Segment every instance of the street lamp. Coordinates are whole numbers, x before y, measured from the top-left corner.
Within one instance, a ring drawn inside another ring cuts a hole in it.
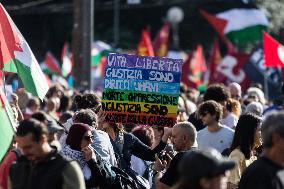
[[[183,10],[181,8],[177,7],[171,7],[167,12],[167,19],[171,24],[173,31],[173,44],[175,49],[179,49],[179,36],[178,31],[179,23],[183,20],[184,16]]]

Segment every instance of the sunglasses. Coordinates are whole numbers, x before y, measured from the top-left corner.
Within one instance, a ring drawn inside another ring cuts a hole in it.
[[[200,116],[204,117],[209,113],[207,112],[204,112],[200,113]]]
[[[87,136],[83,136],[83,139],[87,141],[90,141],[94,139],[94,136],[92,134],[91,136],[89,135]]]

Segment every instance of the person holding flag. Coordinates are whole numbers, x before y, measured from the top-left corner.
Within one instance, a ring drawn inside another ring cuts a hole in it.
[[[13,112],[5,95],[1,89],[0,90],[0,118],[1,122],[0,127],[0,163],[1,161],[0,168],[0,188],[6,189],[7,185],[7,177],[9,173],[9,167],[15,159],[16,159],[15,154],[9,154],[9,152],[5,161],[3,160],[11,146],[13,140],[14,130],[14,129],[16,125],[16,120],[14,119]]]

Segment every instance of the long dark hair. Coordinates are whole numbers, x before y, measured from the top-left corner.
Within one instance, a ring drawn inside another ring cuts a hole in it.
[[[261,119],[257,116],[254,114],[250,113],[246,113],[246,114],[241,115],[239,119],[236,127],[234,136],[232,144],[230,150],[232,151],[237,148],[239,147],[241,152],[243,153],[246,159],[250,159],[251,155],[251,151],[253,150],[255,136],[256,136],[257,129],[258,129],[261,123]]]

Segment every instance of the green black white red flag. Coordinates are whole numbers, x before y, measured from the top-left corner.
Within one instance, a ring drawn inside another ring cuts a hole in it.
[[[261,41],[262,36],[262,32],[266,29],[269,23],[267,18],[263,11],[259,9],[252,4],[239,3],[233,6],[229,3],[223,3],[225,2],[220,3],[216,2],[217,3],[208,4],[208,7],[201,10],[201,13],[203,16],[212,26],[221,37],[225,36],[232,42],[237,45],[244,45],[248,43],[253,43],[257,41]]]
[[[0,63],[0,69],[5,71],[17,73],[21,79],[27,91],[40,98],[43,99],[46,94],[48,90],[48,85],[45,77],[38,63],[29,46],[12,20],[9,15],[6,11],[1,3],[0,4],[0,52],[1,56]]]
[[[8,150],[11,144],[13,138],[14,132],[14,128],[16,125],[15,120],[13,115],[12,110],[7,99],[2,90],[1,88],[0,90],[0,122],[1,120],[0,129],[0,162],[1,162]]]

